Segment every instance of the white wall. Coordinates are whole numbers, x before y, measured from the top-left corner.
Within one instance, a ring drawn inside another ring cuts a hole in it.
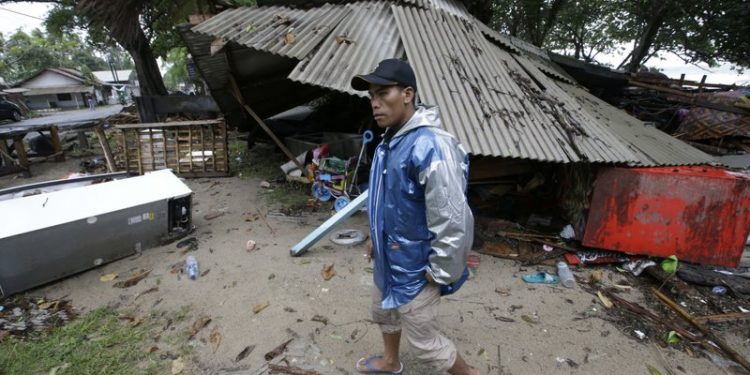
[[[81,93],[71,93],[71,100],[67,101],[59,101],[56,94],[29,96],[25,97],[29,108],[33,110],[54,108],[51,103],[56,103],[56,108],[70,109],[71,108],[83,108],[88,107]]]
[[[53,87],[66,86],[79,85],[83,84],[79,81],[50,71],[46,71],[20,86],[26,88],[41,88]]]

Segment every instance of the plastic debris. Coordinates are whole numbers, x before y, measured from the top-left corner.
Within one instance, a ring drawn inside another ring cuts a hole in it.
[[[624,264],[622,267],[629,271],[635,276],[639,276],[646,268],[657,265],[654,261],[642,259],[638,260],[635,260]]]
[[[678,267],[678,261],[677,256],[673,255],[664,259],[661,263],[661,267],[663,271],[669,273],[669,274],[673,274],[677,271]]]
[[[573,225],[568,224],[561,230],[560,234],[559,234],[561,238],[565,239],[570,240],[575,238],[575,232],[572,226]]]
[[[329,239],[334,243],[338,245],[347,246],[352,246],[357,245],[365,241],[367,237],[361,230],[353,229],[344,229],[333,232]]]
[[[643,332],[639,330],[634,330],[634,333],[638,339],[642,340],[646,338],[646,334]]]

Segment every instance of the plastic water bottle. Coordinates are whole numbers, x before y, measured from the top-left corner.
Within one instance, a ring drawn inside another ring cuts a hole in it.
[[[191,255],[189,256],[188,256],[185,263],[184,272],[188,275],[189,279],[194,280],[196,280],[199,272],[198,263],[195,257]]]
[[[576,283],[572,273],[567,264],[567,263],[563,261],[559,261],[557,264],[558,275],[560,283],[566,287],[570,288],[574,287]]]

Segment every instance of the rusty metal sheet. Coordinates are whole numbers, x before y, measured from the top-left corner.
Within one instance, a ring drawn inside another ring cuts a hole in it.
[[[637,254],[662,257],[675,255],[681,260],[694,263],[736,267],[742,256],[750,225],[750,181],[748,177],[713,167],[688,166],[684,167],[650,168],[609,168],[601,170],[594,185],[592,200],[583,240],[585,246]]]

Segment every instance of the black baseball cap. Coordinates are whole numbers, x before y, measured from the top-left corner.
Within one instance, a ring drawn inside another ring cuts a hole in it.
[[[417,89],[416,80],[414,72],[410,65],[405,61],[398,59],[392,58],[383,60],[379,63],[377,67],[372,73],[364,75],[358,75],[352,78],[351,85],[354,90],[361,91],[365,91],[369,89],[370,84],[380,85],[384,86],[397,85],[407,87],[411,87],[416,91]]]

